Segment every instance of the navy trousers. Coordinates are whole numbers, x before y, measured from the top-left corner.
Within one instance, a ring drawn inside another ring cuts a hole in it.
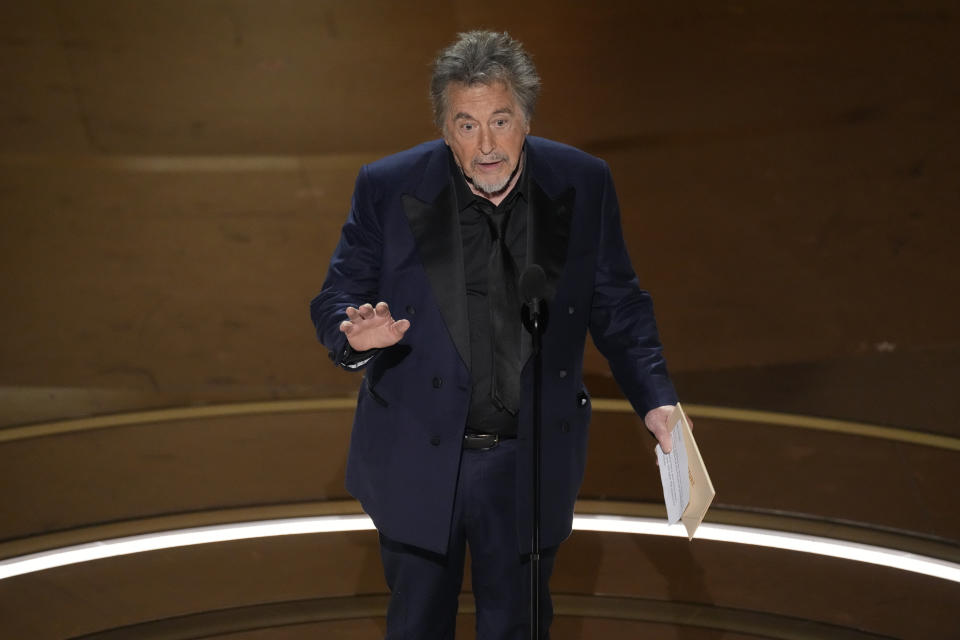
[[[463,450],[448,551],[441,555],[394,541],[380,534],[382,561],[391,596],[387,616],[387,640],[453,640],[458,602],[463,576],[466,548],[470,549],[472,585],[476,606],[476,640],[529,640],[530,567],[528,558],[518,553],[518,531],[516,517],[516,440],[505,440],[491,450]],[[555,556],[555,548],[541,553],[541,638],[549,638],[548,630],[552,617],[552,604],[547,587]]]

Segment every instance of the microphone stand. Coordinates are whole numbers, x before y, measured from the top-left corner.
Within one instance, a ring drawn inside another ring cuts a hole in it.
[[[530,615],[531,640],[540,639],[541,553],[540,539],[541,519],[541,474],[542,458],[541,435],[542,377],[542,337],[546,324],[546,307],[542,300],[546,287],[544,271],[536,264],[529,266],[520,279],[522,295],[525,301],[522,312],[523,325],[532,335],[533,375],[532,435],[532,517],[530,571],[531,586]]]
[[[540,640],[540,598],[541,592],[540,573],[541,483],[541,466],[542,462],[541,439],[542,356],[541,351],[541,329],[539,313],[531,313],[531,318],[534,365],[534,377],[533,390],[534,396],[532,416],[533,435],[532,442],[533,453],[532,460],[533,488],[533,519],[531,549],[531,615],[532,625],[531,634],[532,640]]]

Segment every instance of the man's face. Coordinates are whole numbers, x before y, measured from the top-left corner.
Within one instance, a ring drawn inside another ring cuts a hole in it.
[[[488,196],[496,196],[509,186],[511,175],[519,162],[525,136],[529,131],[529,125],[512,92],[503,82],[495,82],[489,85],[479,84],[468,86],[461,84],[451,84],[447,89],[447,104],[448,108],[444,129],[444,139],[451,149],[464,174],[473,181],[474,189]]]

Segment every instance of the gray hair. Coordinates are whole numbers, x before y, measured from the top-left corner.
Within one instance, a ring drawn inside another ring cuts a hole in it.
[[[457,40],[439,53],[434,63],[430,90],[435,122],[442,132],[447,110],[447,87],[452,83],[460,83],[469,86],[480,84],[488,85],[501,80],[511,89],[528,123],[532,118],[541,83],[531,58],[520,42],[514,39],[508,33],[476,30],[458,34]]]

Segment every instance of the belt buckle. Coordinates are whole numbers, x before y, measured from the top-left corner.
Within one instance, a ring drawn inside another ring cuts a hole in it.
[[[472,444],[466,448],[479,451],[488,451],[498,446],[500,438],[500,433],[490,434],[466,433],[464,437],[467,442],[473,441]],[[479,444],[481,442],[491,442],[486,446],[474,446],[475,444]]]

